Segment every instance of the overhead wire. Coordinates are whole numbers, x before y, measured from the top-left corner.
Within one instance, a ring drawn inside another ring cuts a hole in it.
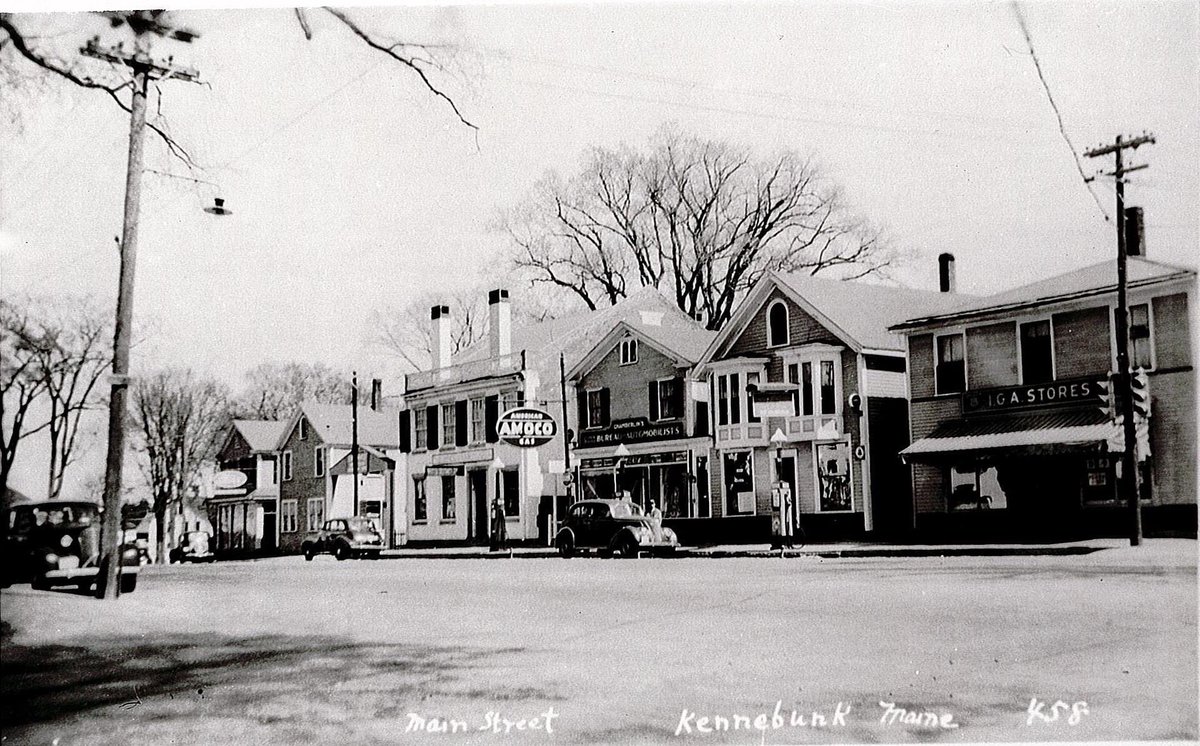
[[[1028,47],[1039,79],[1057,120],[1059,132],[1072,154],[1078,172],[1085,186],[1095,202],[1106,222],[1111,222],[1111,219],[1091,185],[1091,180],[1084,171],[1079,154],[1067,133],[1061,112],[1052,94],[1033,44],[1026,20],[1020,3],[1014,0],[1011,4]]]

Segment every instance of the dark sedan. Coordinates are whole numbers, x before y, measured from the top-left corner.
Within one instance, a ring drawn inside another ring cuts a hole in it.
[[[29,580],[35,589],[61,585],[73,585],[85,588],[97,582],[100,571],[99,564],[101,524],[99,507],[92,502],[48,501],[13,506],[4,513],[3,566],[0,570],[4,586]],[[131,592],[136,588],[139,566],[137,548],[127,544],[121,548],[121,592]]]
[[[569,557],[582,550],[593,549],[620,557],[632,557],[644,552],[663,554],[673,553],[680,543],[672,529],[662,527],[660,519],[646,515],[638,505],[626,500],[599,499],[581,501],[572,505],[556,536],[556,544],[562,557]]]

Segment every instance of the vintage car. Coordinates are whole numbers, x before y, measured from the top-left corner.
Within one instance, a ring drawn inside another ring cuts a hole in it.
[[[570,557],[583,549],[597,549],[606,554],[621,557],[633,557],[643,552],[670,554],[680,545],[673,530],[661,527],[661,520],[645,514],[639,506],[627,500],[609,499],[582,500],[572,505],[556,536],[555,542],[562,557]]]
[[[16,505],[5,511],[1,574],[4,587],[13,583],[29,581],[35,589],[45,589],[53,586],[70,585],[86,588],[95,584],[100,574],[101,513],[98,505],[88,502],[47,501]],[[121,551],[121,592],[132,592],[136,587],[139,568],[138,552],[133,544],[123,544]]]
[[[364,517],[328,519],[319,531],[309,533],[303,541],[301,548],[306,560],[311,561],[317,554],[326,553],[333,554],[339,561],[354,557],[378,558],[383,546],[383,538],[372,520]]]
[[[170,558],[173,563],[196,562],[213,562],[216,558],[210,547],[211,535],[205,531],[190,531],[183,536],[180,545],[171,551]]]

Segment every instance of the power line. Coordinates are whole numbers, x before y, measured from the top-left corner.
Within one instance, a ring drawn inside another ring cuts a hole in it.
[[[1106,222],[1112,222],[1110,218],[1090,184],[1089,177],[1085,174],[1080,157],[1076,149],[1066,131],[1062,116],[1051,92],[1032,41],[1024,15],[1019,3],[1014,0],[1012,6],[1029,49],[1035,68],[1044,91],[1056,117],[1060,134],[1070,150],[1080,176],[1104,218]]]

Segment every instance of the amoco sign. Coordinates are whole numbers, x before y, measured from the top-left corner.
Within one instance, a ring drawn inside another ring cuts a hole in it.
[[[496,428],[498,437],[504,442],[521,447],[536,447],[546,444],[557,434],[557,425],[553,418],[545,411],[530,407],[518,407],[507,411],[499,418]]]

